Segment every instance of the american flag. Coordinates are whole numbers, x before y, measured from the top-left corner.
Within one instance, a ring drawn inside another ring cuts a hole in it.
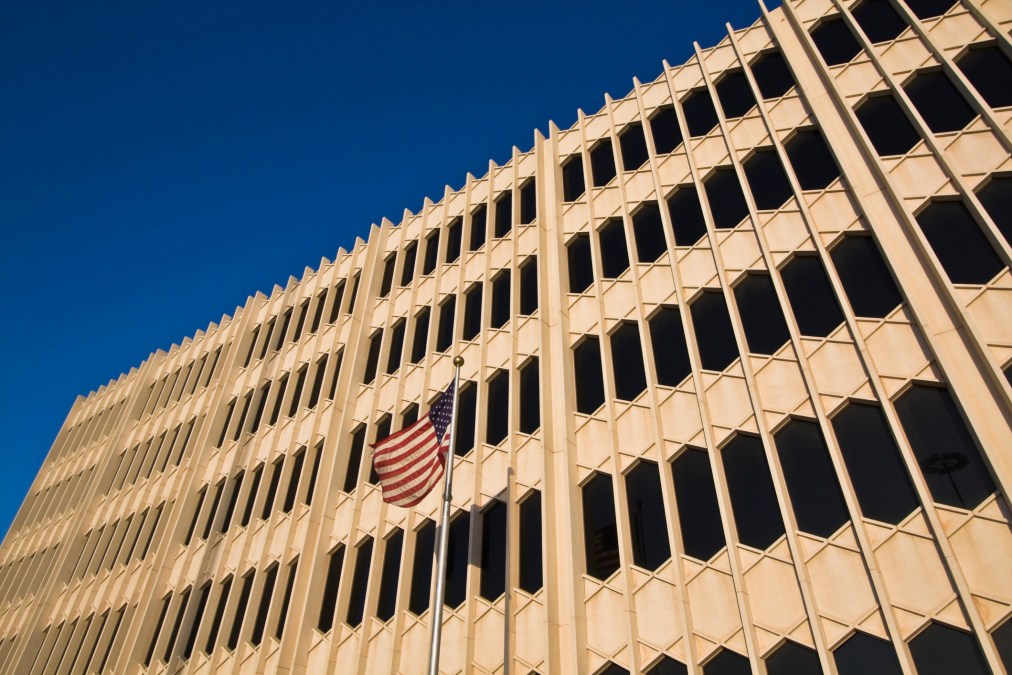
[[[410,507],[419,503],[441,479],[450,442],[450,427],[455,389],[452,381],[448,388],[431,407],[428,413],[415,423],[373,444],[373,463],[381,487],[384,502],[403,507]]]

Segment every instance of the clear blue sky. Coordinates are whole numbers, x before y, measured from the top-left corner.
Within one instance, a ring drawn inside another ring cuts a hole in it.
[[[676,65],[692,55],[692,40],[711,46],[724,36],[724,22],[743,28],[760,16],[757,1],[622,3],[607,2],[430,3],[364,3],[351,9],[338,2],[118,2],[49,2],[6,0],[0,6],[0,264],[4,293],[0,340],[0,443],[5,467],[0,476],[0,533],[6,531],[74,400],[244,303],[247,296],[317,265],[384,217],[398,222],[404,208],[418,210],[425,196],[440,198],[444,184],[460,187],[467,171],[483,176],[489,159],[505,163],[514,144],[525,151],[551,118],[564,129],[574,123],[578,106],[589,113],[600,109],[605,91],[619,97],[629,92],[633,75],[647,82],[660,74],[662,58]]]

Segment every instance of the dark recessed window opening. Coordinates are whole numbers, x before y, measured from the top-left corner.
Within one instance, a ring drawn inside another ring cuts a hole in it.
[[[412,577],[407,608],[413,613],[419,615],[426,611],[430,604],[430,591],[432,575],[435,538],[435,522],[426,519],[424,523],[416,532],[415,551],[412,566]]]
[[[689,184],[680,186],[672,193],[667,202],[676,245],[681,246],[691,246],[707,234],[706,225],[695,186]]]
[[[172,656],[182,624],[192,589],[188,588],[181,593],[181,599],[178,607],[175,621],[167,642],[163,656],[163,661],[168,662]],[[69,633],[72,637],[74,630],[73,625]]]
[[[678,456],[672,464],[676,503],[678,509],[682,543],[686,554],[703,561],[709,560],[726,545],[710,462],[706,450],[689,447]]]
[[[957,284],[986,284],[1003,269],[1004,265],[978,224],[962,201],[931,201],[916,217],[917,222],[950,280]]]
[[[390,344],[386,367],[386,373],[391,374],[395,372],[399,369],[402,355],[403,345],[406,327],[406,320],[400,319],[394,325],[392,329]]]
[[[317,627],[321,632],[325,633],[329,631],[333,625],[337,599],[343,566],[344,554],[344,546],[338,546],[329,555],[329,559],[326,580],[324,586],[320,614]]]
[[[410,363],[415,364],[419,363],[425,356],[427,352],[428,335],[430,315],[430,309],[425,307],[415,316],[414,323],[414,332],[412,340],[412,346],[410,358]]]
[[[288,612],[296,578],[298,563],[298,557],[288,565],[288,572],[286,584],[282,599],[282,603],[278,615],[275,631],[275,638],[281,640],[287,620]]]
[[[521,433],[533,434],[540,426],[540,394],[539,371],[539,360],[535,357],[527,361],[519,370],[520,385],[519,418],[519,429]]]
[[[655,201],[643,203],[632,216],[634,234],[636,245],[638,263],[651,263],[660,258],[667,250],[663,224],[659,207]]]
[[[278,351],[284,343],[284,341],[291,323],[293,308],[288,308],[283,315],[283,321],[280,329],[277,334],[277,338],[272,351]]]
[[[229,575],[221,584],[221,590],[219,594],[218,603],[213,616],[212,622],[203,651],[208,654],[212,654],[217,643],[217,640],[230,594],[233,578]]]
[[[983,655],[976,639],[972,634],[932,621],[928,626],[909,642],[911,655],[918,672],[922,675],[947,675],[953,673],[964,675],[986,675],[992,672]]]
[[[394,273],[396,264],[396,254],[393,254],[385,259],[384,263],[380,289],[378,297],[383,298],[388,296],[392,286]]]
[[[671,658],[666,655],[662,655],[661,659],[645,671],[646,675],[687,675],[688,671],[686,666],[680,662]]]
[[[646,379],[643,361],[643,355],[640,341],[638,325],[633,322],[622,322],[618,328],[610,336],[610,343],[612,355],[612,362],[617,398],[623,400],[632,401],[646,389]]]
[[[505,370],[497,370],[488,382],[488,393],[486,423],[486,442],[491,445],[499,445],[509,434],[509,372]]]
[[[247,367],[250,363],[255,352],[255,349],[260,332],[261,326],[258,325],[254,330],[250,339],[249,350],[244,360],[243,367]]]
[[[508,190],[500,195],[500,196],[495,202],[495,238],[501,238],[507,235],[512,229],[513,209],[513,194],[512,190]]]
[[[358,545],[355,559],[352,583],[346,617],[346,623],[353,628],[360,625],[364,616],[366,598],[373,547],[373,537],[366,537],[364,541]]]
[[[252,481],[240,523],[240,526],[245,527],[250,522],[254,508],[258,491],[263,476],[264,465],[260,464],[254,470],[252,476]]]
[[[172,597],[171,593],[163,599],[162,608],[152,636],[151,642],[148,649],[143,662],[145,668],[149,666],[152,660],[157,644],[169,607]],[[62,632],[64,623],[57,629]]]
[[[335,359],[335,364],[331,378],[331,382],[329,391],[326,397],[329,400],[334,400],[336,393],[340,375],[341,373],[341,367],[343,359],[343,350],[337,352]]]
[[[436,352],[444,352],[452,345],[455,313],[456,296],[450,296],[439,305],[439,319],[437,328],[436,347]]]
[[[279,565],[275,563],[266,571],[266,578],[261,593],[260,600],[253,627],[250,641],[255,647],[261,643],[266,625],[267,617],[277,579]]]
[[[717,115],[709,91],[705,87],[693,90],[683,99],[681,103],[690,137],[697,137],[704,136],[718,125]]]
[[[537,310],[539,305],[538,290],[538,277],[537,256],[529,256],[519,265],[520,279],[520,315],[525,316],[531,315]]]
[[[563,196],[565,202],[577,201],[585,192],[585,184],[583,166],[581,155],[577,154],[569,157],[562,163],[562,174]]]
[[[862,51],[860,46],[843,19],[838,14],[819,23],[811,32],[812,39],[827,65],[832,66],[844,64],[850,61]]]
[[[374,382],[378,366],[383,334],[382,328],[373,333],[369,338],[369,344],[366,363],[363,375],[363,384],[370,384]]]
[[[658,155],[671,153],[682,144],[682,137],[674,107],[669,105],[658,109],[650,119],[650,126],[656,152]]]
[[[603,669],[596,671],[596,675],[629,675],[629,670],[610,662]]]
[[[713,658],[712,658],[703,665],[703,675],[749,675],[752,671],[748,658],[726,649],[720,649]]]
[[[542,517],[541,492],[534,491],[519,504],[519,549],[518,558],[519,562],[518,583],[520,588],[530,593],[535,593],[543,587],[542,545]]]
[[[397,528],[392,536],[387,537],[385,548],[376,613],[377,618],[384,622],[393,617],[396,607],[398,581],[403,544],[403,530]]]
[[[232,478],[232,488],[224,517],[220,529],[222,533],[226,533],[230,525],[238,500],[239,495],[244,477],[244,472],[241,471]]]
[[[462,512],[455,518],[451,520],[449,531],[449,539],[446,558],[446,568],[444,604],[452,608],[458,607],[466,599],[466,585],[467,579],[470,515],[466,512]]]
[[[482,524],[480,554],[480,596],[493,602],[505,592],[507,549],[507,506],[498,500],[494,502],[480,514]]]
[[[298,310],[299,312],[299,317],[291,339],[292,342],[297,342],[301,339],[309,309],[310,300],[305,300],[300,306]]]
[[[787,640],[765,658],[768,675],[821,675],[823,671],[817,654],[814,650],[792,641]]]
[[[605,138],[600,140],[590,151],[590,156],[592,176],[592,183],[594,187],[603,187],[616,176],[616,169],[614,156],[610,139]]]
[[[604,402],[604,387],[599,339],[594,336],[586,336],[578,345],[573,348],[576,396],[577,400],[577,411],[586,414],[593,414]]]
[[[691,374],[691,365],[688,354],[679,309],[675,307],[663,306],[649,319],[649,327],[658,384],[675,387]]]
[[[485,204],[481,204],[471,215],[470,224],[469,242],[468,251],[475,251],[481,248],[485,244],[487,235],[487,208]]]
[[[796,83],[781,53],[775,50],[770,50],[762,53],[750,66],[758,88],[763,98],[768,100],[781,97],[787,93]]]
[[[826,337],[831,333],[843,322],[844,318],[835,294],[820,258],[816,255],[798,255],[781,269],[781,277],[801,334],[809,336]]]
[[[323,441],[321,440],[314,449],[313,454],[314,455],[312,467],[309,478],[303,501],[307,505],[311,505],[319,472],[323,449]]]
[[[267,382],[259,391],[257,397],[258,401],[257,406],[251,426],[250,432],[254,434],[258,432],[262,422],[268,399],[271,382]]]
[[[793,190],[784,171],[782,164],[775,150],[771,148],[761,148],[754,152],[742,165],[755,203],[758,210],[776,210],[785,204],[793,195]]]
[[[791,337],[774,287],[768,274],[747,274],[743,280],[734,287],[734,296],[743,327],[748,348],[751,353],[771,355],[777,352]]]
[[[832,419],[832,425],[858,502],[865,517],[896,525],[905,519],[920,504],[887,423],[879,407],[875,405],[854,402],[849,404]]]
[[[439,231],[435,230],[431,234],[425,238],[426,246],[423,264],[422,274],[427,275],[432,274],[435,270],[438,260],[439,238]]]
[[[344,492],[352,492],[358,485],[360,465],[365,441],[365,425],[359,425],[352,433],[351,443],[349,449],[349,457],[343,485]]]
[[[352,314],[354,311],[360,282],[360,278],[359,274],[356,274],[351,281],[352,285],[349,294],[348,307],[346,311],[347,314]]]
[[[586,234],[577,234],[566,244],[569,278],[569,293],[582,293],[586,291],[592,286],[594,281],[591,257],[590,237]]]
[[[383,414],[375,424],[374,439],[374,443],[379,441],[389,436],[391,432],[392,418],[391,414]],[[367,482],[374,485],[378,484],[379,481],[374,462],[370,460],[370,473]]]
[[[1012,621],[1007,620],[1002,624],[993,630],[991,634],[1001,661],[1007,670],[1012,669]]]
[[[872,236],[847,235],[829,252],[854,313],[858,316],[865,317],[884,318],[902,303],[902,298]]]
[[[206,540],[209,536],[213,527],[216,515],[223,493],[226,481],[222,480],[216,485],[213,499],[207,517],[201,538]]]
[[[490,324],[490,328],[502,328],[510,319],[512,315],[511,300],[511,271],[507,269],[499,273],[492,281]]]
[[[619,141],[623,162],[623,171],[634,171],[646,164],[649,158],[643,127],[638,121],[627,125],[619,134]]]
[[[305,461],[306,450],[303,446],[294,456],[294,464],[290,475],[286,492],[281,512],[290,513],[294,507]]]
[[[741,543],[759,549],[766,549],[779,539],[785,532],[774,487],[762,441],[754,436],[738,435],[720,450],[738,537]]]
[[[227,648],[231,651],[235,649],[238,645],[241,632],[253,585],[255,574],[254,570],[249,570],[242,578],[242,583],[238,600],[233,618],[233,622],[231,628],[226,644]]]
[[[792,419],[775,434],[775,444],[799,530],[827,538],[841,528],[850,518],[829,453],[818,424],[806,420]]]
[[[748,216],[748,209],[737,174],[732,167],[722,167],[713,172],[704,182],[704,187],[716,229],[732,229]]]
[[[334,298],[330,313],[328,317],[328,323],[331,324],[335,323],[340,313],[343,300],[345,286],[345,282],[343,280],[334,285]]]
[[[1012,246],[1012,175],[1004,174],[1002,175],[992,175],[985,185],[977,189],[977,196],[986,211],[1006,241]]]
[[[447,226],[447,243],[444,261],[449,264],[458,260],[461,252],[462,234],[462,220],[459,218],[454,218]]]
[[[408,286],[413,281],[417,255],[417,241],[411,241],[404,247],[404,258],[400,281],[400,286]]]
[[[958,3],[954,0],[907,0],[906,4],[919,19],[923,20],[942,15],[954,5]]]
[[[480,282],[475,284],[465,292],[464,299],[464,311],[462,339],[466,341],[472,340],[478,336],[481,331],[481,321],[482,295],[483,287]]]
[[[315,370],[313,382],[310,392],[310,396],[306,406],[312,410],[316,407],[320,399],[327,370],[327,364],[328,358],[325,354],[315,365]]]
[[[895,10],[888,0],[864,0],[850,10],[855,20],[872,43],[880,43],[892,40],[898,37],[907,27],[906,23]]]
[[[723,293],[719,290],[705,290],[689,306],[698,350],[703,368],[721,372],[739,357],[738,349]]]
[[[742,69],[736,68],[724,74],[715,85],[716,93],[726,118],[730,119],[742,117],[756,105],[749,83]]]
[[[608,474],[596,473],[582,488],[583,520],[587,574],[601,580],[606,579],[620,567],[620,556],[618,542],[614,498],[611,478]]]
[[[976,117],[976,113],[945,73],[941,71],[918,72],[903,88],[931,130],[936,133],[959,131],[964,128]]]
[[[284,457],[281,457],[272,464],[271,471],[271,477],[268,486],[268,490],[261,510],[260,517],[263,520],[267,520],[272,513],[283,470],[284,461]]]
[[[874,673],[878,675],[901,675],[902,671],[897,658],[895,650],[889,642],[858,631],[834,650],[834,659],[839,675],[864,675],[868,673]]]
[[[629,268],[629,258],[625,235],[624,225],[621,219],[610,219],[599,229],[599,237],[602,261],[602,278],[613,279],[618,277]]]
[[[463,383],[460,389],[458,405],[457,432],[454,444],[454,453],[458,456],[464,456],[474,448],[476,429],[477,387],[472,383]]]
[[[799,184],[802,190],[819,190],[824,189],[840,176],[840,171],[822,135],[818,129],[812,128],[796,132],[785,145],[785,149]]]
[[[856,108],[855,113],[879,156],[901,155],[911,150],[922,139],[893,96],[887,92],[873,94]]]
[[[418,421],[419,411],[419,405],[412,403],[405,408],[401,415],[401,429],[405,428]]]
[[[530,178],[520,186],[520,224],[530,224],[536,219],[537,213],[536,186],[536,182],[534,178]]]
[[[634,564],[649,570],[656,570],[671,557],[665,509],[658,467],[654,462],[641,461],[629,472],[625,475],[625,481],[629,519],[629,529],[631,540]]]
[[[897,399],[895,406],[905,433],[935,502],[968,509],[975,508],[995,491],[995,487],[966,425],[947,389],[939,387],[915,384]]]
[[[986,43],[973,46],[956,61],[957,65],[987,104],[994,109],[1012,105],[1012,88],[1008,84],[1012,79],[1012,62],[995,43]]]

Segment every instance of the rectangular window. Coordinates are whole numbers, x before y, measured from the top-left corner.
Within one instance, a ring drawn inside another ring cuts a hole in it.
[[[172,597],[171,593],[163,599],[160,613],[152,635],[151,641],[143,662],[145,668],[150,666],[157,644],[169,607]]]
[[[304,499],[305,505],[311,505],[321,461],[323,449],[323,440],[317,444],[314,450],[314,455],[313,466],[310,475]]]
[[[482,525],[480,553],[480,596],[493,602],[504,593],[506,582],[506,562],[508,558],[507,546],[507,508],[505,504],[494,499],[492,504],[481,513]]]
[[[485,244],[487,229],[487,208],[485,204],[481,204],[471,213],[469,241],[468,251],[475,251],[481,248]]]
[[[685,341],[679,308],[662,306],[648,321],[658,385],[676,386],[691,374],[691,365]]]
[[[296,499],[300,480],[305,460],[306,450],[303,446],[294,456],[294,463],[290,477],[282,509],[283,513],[290,513],[294,506]]]
[[[536,180],[532,177],[522,184],[520,191],[520,224],[531,224],[535,219],[537,214],[536,193]]]
[[[401,429],[405,428],[418,421],[419,408],[417,404],[412,403],[405,408],[401,416]]]
[[[232,483],[233,483],[228,505],[221,525],[220,531],[224,534],[230,526],[233,515],[236,508],[244,477],[244,472],[242,470],[233,477]]]
[[[519,265],[520,283],[520,309],[519,314],[523,316],[530,316],[537,310],[539,305],[538,290],[538,279],[537,256],[529,256]]]
[[[457,456],[464,456],[474,448],[476,429],[475,422],[476,418],[477,388],[474,383],[468,382],[461,385],[458,404],[457,434],[454,443],[454,451]]]
[[[322,322],[323,315],[329,291],[325,290],[317,296],[314,316],[310,326],[310,333],[315,334],[318,330]]]
[[[152,543],[156,538],[160,526],[165,504],[163,502],[156,509],[152,524],[140,553],[139,558],[143,560],[147,555],[150,550]]]
[[[459,259],[461,251],[462,227],[462,222],[460,218],[454,218],[447,226],[447,244],[445,256],[445,262],[449,264],[454,262]]]
[[[488,393],[486,423],[486,442],[491,445],[498,445],[508,436],[509,428],[509,373],[505,370],[497,370],[488,382]]]
[[[272,349],[276,352],[279,351],[283,344],[291,323],[293,311],[293,308],[288,308],[282,316],[282,323],[279,331],[278,332]]]
[[[466,598],[466,589],[468,566],[468,557],[470,518],[469,512],[464,511],[451,520],[449,531],[449,539],[446,560],[445,593],[444,604],[452,608],[460,606]]]
[[[270,481],[268,487],[268,491],[261,510],[260,517],[263,520],[267,520],[270,516],[273,510],[275,501],[283,469],[284,459],[282,456],[272,464]]]
[[[622,321],[610,336],[613,371],[616,397],[622,400],[631,401],[638,397],[646,388],[646,381],[642,350],[638,326],[636,322]]]
[[[326,396],[327,400],[334,400],[337,390],[343,357],[343,350],[336,353],[334,371],[331,377],[331,381],[328,395]]]
[[[384,298],[388,296],[392,286],[396,263],[396,254],[392,254],[384,260],[383,272],[378,298]]]
[[[540,426],[540,397],[539,364],[538,358],[534,357],[521,366],[519,374],[520,381],[519,424],[519,430],[523,433],[533,434]]]
[[[610,139],[606,138],[599,141],[591,150],[590,154],[592,178],[593,187],[602,187],[616,177],[616,168],[614,156],[612,149],[612,144]]]
[[[593,336],[587,336],[577,345],[573,348],[575,383],[577,403],[577,411],[586,414],[593,414],[604,402],[604,386],[599,339]]]
[[[450,296],[439,305],[440,312],[437,329],[436,344],[436,352],[445,352],[453,343],[453,338],[456,296]]]
[[[363,377],[363,384],[367,385],[374,382],[378,365],[383,333],[382,329],[379,329],[369,336],[369,344],[367,357]]]
[[[232,625],[226,645],[229,650],[233,651],[238,645],[244,620],[248,605],[252,589],[255,574],[254,570],[249,570],[242,578],[242,583]]]
[[[583,164],[581,155],[578,154],[569,156],[562,164],[562,179],[564,202],[573,202],[580,198],[585,192],[585,184]]]
[[[542,521],[541,492],[534,491],[519,504],[519,561],[518,580],[520,588],[530,593],[534,593],[541,589],[543,584],[542,545]]]
[[[222,497],[226,481],[222,480],[215,487],[215,492],[207,516],[204,529],[201,538],[205,540],[209,537],[214,523],[216,513]]]
[[[331,629],[333,625],[343,565],[344,553],[344,546],[338,546],[329,555],[328,569],[322,597],[320,614],[317,627],[321,632],[326,633]]]
[[[212,583],[208,582],[200,589],[197,602],[195,614],[184,648],[182,655],[185,660],[191,657],[195,644],[197,636],[206,607]]]
[[[412,346],[410,358],[410,363],[415,364],[419,363],[425,356],[427,352],[429,322],[430,318],[430,309],[425,307],[414,317],[414,332],[412,340]]]
[[[246,527],[250,522],[253,512],[258,491],[262,478],[264,465],[260,464],[254,470],[252,476],[252,480],[240,524],[242,527]]]
[[[257,406],[250,429],[250,433],[255,434],[257,433],[261,425],[267,402],[270,387],[270,383],[268,382],[259,390]]]
[[[289,408],[287,415],[290,418],[295,416],[299,409],[301,399],[308,371],[308,364],[300,368],[296,374],[296,382]]]
[[[277,422],[279,418],[290,374],[286,373],[279,379],[275,398],[274,405],[269,422],[269,426],[274,426]]]
[[[227,405],[226,412],[218,440],[215,446],[216,448],[220,448],[223,444],[227,434],[228,429],[235,407],[237,399],[233,398]]]
[[[410,285],[414,277],[418,245],[416,241],[411,241],[405,246],[403,264],[400,281],[400,286],[406,286]]]
[[[243,367],[249,366],[255,352],[255,349],[260,332],[262,326],[257,325],[254,330],[250,339],[249,349],[243,363]]]
[[[240,415],[238,424],[236,426],[233,436],[233,440],[236,441],[240,440],[245,429],[247,418],[252,402],[253,394],[253,390],[251,390],[244,395],[242,403],[242,411]]]
[[[296,558],[288,564],[288,572],[286,586],[284,592],[276,626],[275,633],[276,639],[281,640],[287,619],[290,603],[294,588],[298,566],[298,558]]]
[[[180,601],[173,627],[166,645],[163,657],[163,661],[168,662],[171,658],[189,600],[191,590],[188,588],[182,592]]]
[[[351,290],[349,294],[349,300],[348,307],[346,311],[347,314],[353,314],[357,298],[357,294],[359,289],[360,279],[360,275],[356,274],[352,280]]]
[[[513,194],[512,190],[508,190],[501,195],[495,202],[495,238],[501,238],[507,235],[512,229],[513,209]]]
[[[400,319],[394,325],[392,329],[390,344],[386,367],[386,374],[393,374],[399,369],[401,360],[405,332],[406,320]]]
[[[398,581],[403,543],[403,530],[397,528],[394,533],[386,538],[386,542],[384,556],[376,615],[382,621],[387,621],[394,616],[396,606]]]
[[[605,580],[620,567],[620,557],[617,534],[614,497],[611,476],[601,473],[597,473],[582,487],[583,522],[586,568],[589,575],[601,580]]]
[[[501,328],[509,321],[512,314],[511,299],[511,273],[507,268],[493,279],[492,286],[490,328]]]
[[[250,640],[253,645],[257,646],[261,644],[267,620],[274,589],[276,584],[279,565],[275,562],[266,572],[266,578],[262,589],[259,603]]]
[[[232,584],[232,577],[230,575],[222,582],[217,607],[215,611],[204,649],[205,653],[209,654],[213,653],[217,640],[226,607],[229,597]]]
[[[739,357],[738,349],[723,293],[719,290],[705,290],[689,306],[698,349],[703,369],[722,371]]]
[[[364,541],[357,546],[357,551],[346,618],[346,623],[353,627],[357,627],[361,624],[364,613],[373,545],[373,537],[366,537]]]
[[[189,545],[199,520],[199,516],[206,498],[207,486],[203,486],[198,492],[197,501],[189,527],[183,541],[184,546]]]
[[[328,319],[328,324],[334,324],[340,314],[344,294],[345,282],[342,280],[337,283],[334,287],[334,299]]]
[[[592,287],[594,281],[590,240],[589,234],[582,233],[573,237],[566,245],[569,279],[569,293],[583,293]]]
[[[481,328],[482,284],[478,282],[465,292],[465,302],[462,339],[466,341],[472,340],[479,335]]]
[[[315,370],[313,382],[307,407],[311,409],[315,409],[319,401],[323,386],[326,373],[328,357],[325,354],[315,365]]]
[[[298,310],[299,312],[299,317],[291,339],[292,342],[297,342],[301,339],[309,310],[310,300],[306,299],[300,306]]]
[[[268,321],[266,330],[264,332],[264,339],[261,345],[261,349],[258,357],[261,361],[266,357],[273,339],[274,337],[273,333],[276,322],[276,317],[273,317]]]
[[[350,446],[348,463],[343,486],[343,490],[350,493],[357,487],[359,478],[359,471],[365,439],[365,425],[359,425],[352,433],[352,438]]]
[[[438,260],[439,238],[439,231],[435,229],[425,240],[426,244],[425,257],[424,255],[422,274],[427,275],[432,274],[435,270]]]

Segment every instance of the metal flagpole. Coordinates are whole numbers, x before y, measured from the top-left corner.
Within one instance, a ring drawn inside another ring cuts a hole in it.
[[[445,587],[446,558],[447,554],[450,510],[451,506],[453,465],[455,454],[455,441],[459,393],[459,381],[460,369],[464,362],[462,357],[458,356],[452,361],[455,367],[454,380],[454,394],[449,432],[450,440],[444,472],[444,487],[441,518],[439,533],[439,547],[437,553],[437,565],[434,607],[432,618],[428,675],[438,675],[438,671]]]

